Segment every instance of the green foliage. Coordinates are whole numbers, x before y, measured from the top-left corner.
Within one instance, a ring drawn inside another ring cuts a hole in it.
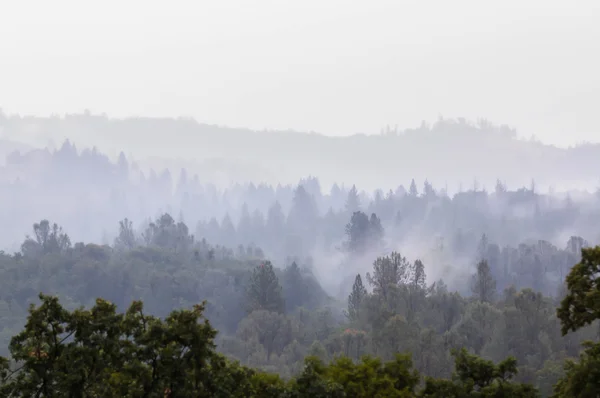
[[[574,266],[567,277],[567,284],[568,292],[557,311],[562,324],[562,333],[566,334],[570,331],[575,331],[600,319],[600,247],[593,248],[581,248],[582,254],[581,262]],[[597,397],[600,393],[600,343],[588,341],[584,343],[584,352],[580,354],[579,361],[568,360],[565,365],[565,376],[555,385],[555,397]],[[571,246],[577,246],[574,242]],[[580,242],[578,247],[583,246]]]
[[[353,285],[352,290],[348,298],[348,305],[346,313],[347,318],[351,322],[357,321],[360,317],[361,307],[364,299],[367,295],[367,291],[362,282],[361,274],[357,274]]]
[[[33,225],[34,238],[28,237],[22,245],[21,249],[24,255],[35,256],[41,254],[56,253],[60,253],[65,251],[71,247],[71,241],[67,234],[63,232],[62,228],[55,223],[51,225],[48,220],[42,220],[41,222]]]
[[[582,256],[581,261],[572,268],[566,279],[568,293],[561,303],[560,307],[557,312],[558,316],[562,323],[562,330],[563,334],[576,330],[600,318],[600,246],[593,248],[584,248],[581,250]]]
[[[153,396],[206,397],[239,394],[240,385],[234,382],[235,372],[230,372],[228,362],[215,351],[214,339],[216,332],[203,317],[204,305],[197,305],[191,310],[177,310],[163,320],[144,314],[142,302],[134,302],[124,315],[117,313],[115,305],[99,298],[90,310],[80,309],[70,312],[63,308],[56,297],[40,295],[41,305],[30,308],[30,315],[23,331],[13,338],[10,345],[11,360],[19,367],[4,377],[0,392],[6,397],[29,396],[57,397],[61,396],[118,397]]]
[[[350,221],[345,228],[347,239],[345,243],[346,249],[351,253],[359,255],[364,254],[367,250],[379,248],[384,236],[384,230],[380,219],[373,213],[370,218],[364,213],[360,211],[355,211],[352,215]]]
[[[409,277],[408,273],[410,264],[408,262],[400,253],[394,252],[387,256],[377,258],[373,264],[373,274],[367,273],[367,280],[376,293],[380,294],[385,298],[389,297],[390,287],[397,286],[401,283],[407,282]]]
[[[477,269],[471,280],[471,289],[475,298],[483,302],[491,302],[494,300],[496,292],[496,282],[493,278],[488,262],[485,260],[481,260],[477,265]]]
[[[555,395],[553,396],[557,398],[578,397],[598,397],[600,394],[600,343],[584,342],[585,351],[580,356],[579,361],[568,360],[565,365],[565,377],[559,380],[554,389]]]
[[[291,312],[301,307],[309,309],[315,309],[327,301],[328,297],[322,290],[318,282],[308,270],[302,270],[295,261],[283,270],[282,281],[282,290],[285,303],[286,311]]]
[[[452,380],[435,380],[428,377],[424,390],[421,394],[422,397],[456,398],[471,397],[499,397],[534,398],[539,396],[538,392],[533,386],[510,381],[517,373],[517,361],[513,358],[508,358],[496,365],[492,362],[468,353],[466,349],[462,349],[452,353],[455,358],[455,371]]]
[[[532,289],[507,289],[502,299],[489,294],[493,285],[494,245],[487,244],[488,265],[481,263],[474,278],[484,288],[472,300],[450,291],[441,280],[428,288],[425,283],[425,265],[420,261],[409,262],[397,252],[377,259],[366,279],[374,290],[368,294],[361,277],[356,275],[344,318],[341,303],[328,299],[307,266],[299,267],[295,262],[281,271],[267,261],[261,266],[253,248],[235,251],[196,240],[167,214],[151,224],[139,240],[126,219],[120,225],[122,234],[113,247],[79,243],[73,246],[42,243],[67,234],[42,222],[35,229],[41,237],[29,240],[19,255],[0,254],[0,333],[7,348],[10,335],[15,335],[10,346],[11,361],[0,361],[0,376],[5,379],[2,389],[20,383],[23,395],[35,394],[43,385],[61,390],[89,384],[90,396],[117,396],[147,389],[155,371],[165,388],[195,391],[194,383],[235,396],[301,396],[301,390],[317,396],[417,395],[416,389],[406,392],[403,387],[393,387],[381,373],[401,352],[411,356],[414,369],[430,379],[437,396],[460,396],[470,383],[453,374],[451,348],[464,348],[488,361],[486,365],[467,367],[489,371],[489,364],[511,356],[519,362],[518,373],[510,373],[511,380],[503,384],[497,378],[488,384],[519,394],[528,392],[511,381],[533,384],[547,397],[557,379],[564,375],[561,365],[566,358],[581,358],[567,362],[566,375],[556,388],[565,396],[593,391],[598,349],[578,350],[582,340],[598,337],[594,317],[581,320],[594,310],[596,257],[590,257],[591,249],[585,249],[581,264],[591,264],[583,283],[567,284],[566,297],[581,306],[571,305],[567,319],[579,319],[580,329],[563,337],[554,310],[555,301]],[[199,316],[206,317],[223,332],[217,338],[212,327],[199,330],[192,326],[194,315],[172,309],[191,306],[206,299]],[[522,258],[505,252],[528,267],[537,265],[536,255],[551,262],[554,249],[541,242],[535,255],[524,245]],[[57,294],[64,306],[46,296],[28,319],[24,332],[19,332],[29,304],[38,290]],[[121,315],[115,312],[135,299],[145,302],[146,313],[136,307]],[[89,310],[75,309],[82,305],[91,306],[90,297],[106,297]],[[192,340],[203,345],[206,354],[186,348]],[[473,397],[486,388],[473,384]],[[321,362],[305,361],[306,355],[315,355]],[[216,352],[215,345],[222,354],[241,363],[232,363]],[[578,239],[571,239],[571,246],[584,245]],[[215,381],[209,385],[203,381],[207,374]],[[19,364],[31,363],[13,374]],[[576,257],[559,257],[560,263]],[[141,378],[132,381],[136,371]]]
[[[282,313],[285,309],[285,305],[279,280],[274,271],[273,265],[268,261],[254,268],[248,285],[247,296],[247,309],[249,313],[256,310],[264,310]]]
[[[516,360],[508,359],[497,365],[469,354],[464,350],[456,353],[456,374],[453,381],[428,379],[425,388],[420,394],[417,389],[421,378],[409,356],[397,354],[387,362],[366,355],[356,362],[345,356],[338,357],[328,364],[315,357],[307,357],[302,371],[287,383],[277,375],[260,372],[229,361],[215,351],[214,339],[217,333],[203,316],[204,304],[194,306],[191,310],[175,310],[163,320],[144,313],[142,302],[133,302],[125,313],[117,313],[115,305],[100,298],[92,308],[69,311],[63,308],[56,297],[40,295],[41,305],[32,307],[24,330],[13,338],[10,345],[11,359],[0,358],[0,395],[4,397],[38,396],[43,397],[249,397],[381,397],[452,396],[537,397],[534,387],[509,382],[516,372]]]

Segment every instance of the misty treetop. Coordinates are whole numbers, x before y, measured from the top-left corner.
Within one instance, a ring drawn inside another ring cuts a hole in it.
[[[351,141],[361,150],[341,152],[358,178],[354,183],[325,185],[323,174],[303,178],[296,184],[242,183],[220,186],[192,167],[176,168],[168,161],[151,170],[122,154],[113,160],[95,148],[79,150],[68,140],[58,150],[25,150],[9,154],[0,175],[0,213],[2,217],[0,264],[0,352],[13,358],[2,362],[3,387],[50,397],[49,387],[71,392],[85,384],[97,396],[136,396],[140,394],[215,394],[213,380],[222,380],[228,394],[244,396],[236,387],[255,391],[256,396],[528,396],[596,396],[600,325],[598,318],[598,258],[600,195],[596,192],[545,193],[538,188],[549,181],[528,181],[525,187],[508,186],[494,175],[494,184],[476,179],[451,195],[436,176],[406,175],[410,170],[423,172],[435,153],[417,159],[402,143],[406,138],[450,144],[446,129],[464,133],[471,144],[482,137],[519,149],[525,144],[507,136],[503,129],[444,121],[409,133],[340,139],[338,150]],[[395,175],[394,186],[365,193],[359,179],[374,167]],[[483,144],[477,154],[454,160],[472,170],[492,161]],[[80,126],[95,122],[123,128],[122,122],[86,117],[53,121],[60,125]],[[385,142],[375,163],[360,155],[378,140]],[[13,133],[31,122],[8,116],[0,122]],[[205,161],[206,169],[231,167],[214,158]],[[586,158],[586,151],[576,148],[559,153]],[[241,137],[243,151],[251,152],[254,144]],[[28,363],[24,372],[14,372],[15,361]],[[564,165],[563,176],[574,177],[573,165]],[[98,345],[105,348],[95,356],[84,354]],[[510,155],[500,159],[504,165],[515,161]],[[530,142],[539,152],[551,149]],[[57,344],[54,335],[70,336]],[[190,133],[199,126],[187,121]],[[130,358],[144,354],[137,364]],[[121,366],[125,373],[111,372]]]
[[[471,267],[465,294],[454,291],[442,279],[432,283],[427,280],[428,262],[420,259],[409,259],[398,251],[368,259],[368,254],[357,254],[346,248],[346,256],[341,265],[350,268],[361,262],[366,270],[354,275],[344,289],[348,295],[333,297],[324,291],[314,273],[319,267],[319,260],[308,257],[289,258],[277,267],[267,259],[260,248],[251,246],[232,249],[194,237],[183,221],[177,222],[167,213],[148,223],[143,233],[137,234],[128,219],[115,224],[120,232],[111,246],[73,242],[61,227],[45,220],[35,224],[18,254],[0,254],[0,327],[4,350],[9,348],[10,336],[17,335],[27,315],[27,307],[36,303],[39,291],[56,295],[69,312],[81,306],[94,306],[95,297],[103,297],[115,308],[125,309],[133,301],[144,301],[144,313],[168,320],[171,311],[204,302],[202,314],[221,331],[213,338],[220,353],[247,366],[278,374],[287,379],[297,377],[292,383],[307,383],[304,388],[323,388],[327,385],[347,391],[357,387],[345,383],[338,372],[344,369],[353,374],[385,368],[384,374],[402,363],[408,375],[413,367],[424,376],[426,396],[468,396],[489,389],[517,389],[525,394],[536,392],[520,382],[539,388],[543,396],[550,396],[554,386],[567,372],[588,375],[598,355],[582,341],[599,339],[600,326],[593,316],[581,321],[593,306],[594,277],[598,260],[582,240],[574,238],[563,252],[581,260],[570,272],[566,287],[549,296],[529,288],[499,287],[496,279],[494,262],[484,258]],[[565,310],[555,311],[562,298],[577,330],[564,336],[560,330],[570,324]],[[513,260],[520,267],[531,267],[529,250],[522,249]],[[484,236],[477,248],[484,257],[492,243]],[[408,377],[400,389],[417,390]],[[410,363],[396,357],[397,352],[410,354]],[[472,376],[483,368],[488,376]],[[543,265],[553,257],[539,257]],[[516,268],[522,276],[531,270]],[[565,362],[569,359],[581,358],[579,362]],[[575,388],[562,382],[565,389]],[[584,254],[570,252],[576,248]],[[457,368],[463,362],[467,368]]]
[[[114,238],[113,222],[126,217],[141,223],[167,211],[179,222],[182,218],[197,236],[232,247],[254,243],[273,252],[283,259],[291,251],[319,249],[339,246],[349,214],[359,210],[368,215],[375,213],[384,227],[397,242],[416,235],[430,245],[434,236],[443,237],[447,246],[459,229],[472,241],[485,233],[497,244],[515,246],[528,239],[543,239],[561,247],[569,237],[565,234],[583,236],[591,242],[599,241],[598,231],[594,226],[599,219],[598,196],[581,192],[545,194],[535,186],[559,184],[557,179],[530,184],[531,175],[524,181],[507,185],[501,182],[507,178],[505,167],[496,167],[496,174],[485,180],[472,174],[464,175],[462,189],[455,183],[449,183],[453,195],[448,194],[446,179],[434,179],[433,175],[412,176],[398,173],[420,172],[432,169],[411,164],[404,167],[389,167],[397,174],[392,181],[379,184],[376,190],[356,182],[323,184],[318,173],[292,184],[281,179],[266,183],[264,178],[225,178],[239,183],[227,187],[213,182],[201,172],[209,166],[196,169],[165,160],[150,168],[122,153],[112,159],[100,150],[75,145],[67,140],[55,150],[31,148],[7,154],[6,163],[0,170],[0,191],[11,195],[0,195],[1,209],[12,209],[3,214],[8,226],[0,235],[0,248],[20,243],[20,236],[13,233],[38,220],[51,217],[78,239],[108,243]],[[99,124],[97,129],[86,130],[90,134],[120,125],[118,132],[122,133],[138,123],[149,129],[155,128],[148,120],[117,121],[89,115],[73,115],[62,119],[48,120],[49,126],[64,126],[76,136],[81,123]],[[462,129],[472,131],[465,135],[473,139],[478,136],[509,136],[485,124],[477,128],[461,122],[445,121],[437,129],[449,129],[451,133],[439,133],[440,138],[427,141],[433,143],[446,136],[462,136]],[[26,133],[26,127],[34,120],[12,116],[3,119],[5,135]],[[574,148],[571,152],[584,159],[594,158],[581,148]],[[474,171],[481,168],[475,157],[465,156]],[[386,170],[385,156],[377,156],[378,170]],[[188,123],[172,121],[176,125],[188,130]],[[377,141],[378,137],[363,137],[366,142]],[[275,242],[270,239],[277,235],[284,242]],[[388,144],[385,149],[403,149]],[[570,179],[578,172],[565,173]],[[275,233],[280,224],[284,233]],[[43,126],[45,119],[34,119]],[[181,133],[169,129],[169,135]],[[353,156],[354,165],[361,156]],[[92,222],[97,228],[86,228]],[[560,169],[567,170],[568,162]],[[282,214],[275,214],[278,206]],[[369,174],[363,171],[356,176]],[[519,171],[533,169],[522,167]]]
[[[439,187],[447,183],[454,189],[461,182],[467,187],[477,177],[480,187],[493,188],[496,178],[500,177],[511,186],[528,186],[533,177],[541,186],[566,185],[570,189],[597,184],[600,165],[600,145],[586,143],[570,148],[559,148],[536,141],[519,139],[515,130],[506,125],[496,125],[484,119],[473,121],[443,118],[401,131],[397,129],[386,129],[379,135],[357,135],[346,137],[330,137],[318,134],[286,131],[256,131],[203,124],[187,118],[152,118],[136,117],[121,119],[99,114],[85,113],[46,117],[5,115],[0,111],[0,158],[18,150],[25,151],[50,145],[59,149],[64,138],[69,138],[79,147],[99,145],[99,152],[134,153],[141,168],[158,170],[168,166],[175,180],[180,168],[187,168],[189,179],[197,173],[201,181],[219,182],[246,181],[289,184],[306,175],[318,175],[329,185],[336,181],[372,190],[380,187],[395,186],[402,182],[408,190],[411,179],[415,178],[420,189],[426,179]],[[119,219],[125,215],[115,215],[111,218]],[[137,215],[126,214],[137,219]]]
[[[498,180],[493,191],[486,191],[476,184],[452,196],[427,180],[420,183],[413,179],[406,181],[407,185],[368,194],[355,186],[334,185],[328,192],[316,177],[303,178],[297,185],[238,184],[222,190],[183,169],[177,175],[166,168],[161,172],[143,171],[123,155],[114,162],[97,150],[79,150],[68,141],[58,150],[13,154],[3,169],[1,187],[11,195],[0,195],[6,228],[0,231],[0,244],[9,251],[19,250],[21,237],[28,232],[25,226],[49,216],[68,231],[72,239],[110,244],[119,233],[122,245],[132,245],[132,238],[160,240],[163,229],[187,227],[175,241],[180,246],[190,243],[178,240],[187,233],[196,239],[237,250],[242,247],[260,248],[261,253],[276,263],[284,263],[287,258],[336,258],[348,252],[373,258],[397,249],[421,260],[455,288],[455,281],[468,279],[474,264],[482,258],[486,259],[499,290],[513,284],[520,288],[530,286],[549,295],[556,292],[572,264],[577,263],[579,248],[599,241],[600,195],[563,195],[539,192],[535,184],[514,191]],[[124,235],[114,226],[114,219],[127,222]],[[352,278],[358,269],[350,268],[343,278]],[[463,283],[460,291],[469,292],[468,283]],[[170,215],[168,219],[158,220],[164,212]]]
[[[529,289],[506,291],[502,300],[485,301],[483,295],[469,299],[448,291],[442,281],[429,287],[421,283],[423,268],[420,262],[411,265],[399,254],[375,261],[372,281],[379,279],[378,288],[369,294],[357,274],[348,303],[347,320],[335,321],[319,310],[313,313],[303,310],[282,312],[282,290],[271,263],[261,263],[253,269],[251,278],[247,281],[246,300],[256,303],[239,325],[237,333],[220,339],[205,315],[208,303],[192,305],[190,310],[175,309],[161,319],[155,316],[139,301],[134,301],[120,314],[115,303],[98,298],[90,308],[67,309],[55,297],[39,294],[40,304],[31,304],[24,327],[10,339],[9,358],[0,358],[0,394],[7,397],[101,396],[312,397],[378,396],[419,397],[593,397],[599,393],[598,363],[600,356],[597,343],[585,342],[578,361],[563,358],[574,357],[579,350],[569,336],[592,337],[595,333],[587,326],[599,320],[597,315],[578,322],[580,314],[595,313],[596,300],[580,301],[588,293],[594,296],[596,287],[579,283],[580,275],[597,275],[599,248],[582,250],[582,261],[574,267],[567,279],[567,289],[556,318],[553,301]],[[25,266],[24,261],[33,257],[44,263],[58,254],[63,256],[75,249],[69,248],[64,252],[34,252],[14,260]],[[293,371],[285,377],[265,372],[282,370],[282,364]],[[473,279],[481,279],[486,267],[482,260]],[[293,262],[286,271],[298,276],[301,272]],[[384,294],[381,287],[386,279],[389,291]]]

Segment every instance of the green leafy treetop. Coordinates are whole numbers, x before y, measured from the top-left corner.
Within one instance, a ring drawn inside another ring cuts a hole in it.
[[[80,309],[70,312],[63,308],[55,297],[40,295],[41,305],[32,307],[24,330],[13,338],[10,345],[11,361],[0,357],[0,397],[175,397],[324,398],[347,397],[369,398],[374,397],[537,397],[537,391],[531,386],[511,383],[510,379],[516,372],[516,361],[511,358],[496,365],[463,351],[456,353],[456,377],[452,380],[427,380],[425,390],[416,392],[420,379],[409,356],[397,354],[392,361],[383,363],[381,359],[366,356],[356,362],[347,357],[340,357],[327,364],[314,357],[306,357],[304,370],[295,378],[286,383],[276,375],[259,372],[229,361],[215,351],[215,331],[203,316],[204,304],[194,306],[191,310],[174,311],[165,320],[144,314],[142,302],[134,302],[125,313],[117,313],[115,305],[99,298],[90,310]]]
[[[11,366],[7,360],[2,359],[0,396],[5,397],[220,397],[271,396],[267,392],[284,385],[276,376],[270,376],[267,389],[264,375],[229,362],[215,351],[214,339],[216,332],[207,321],[202,319],[205,304],[197,305],[191,310],[175,311],[164,320],[144,314],[142,302],[134,302],[124,314],[117,314],[115,305],[99,298],[90,310],[81,309],[71,312],[65,310],[55,297],[40,295],[41,305],[37,307],[32,306],[24,330],[13,338],[10,344]]]
[[[561,303],[559,308],[557,314],[562,324],[562,333],[566,334],[570,331],[574,331],[591,323],[596,320],[600,319],[600,246],[593,248],[582,248],[582,261],[573,267],[566,279],[568,293]]]
[[[570,331],[575,331],[600,319],[600,247],[593,248],[582,248],[582,260],[572,268],[566,280],[568,292],[557,311],[557,316],[561,320],[563,336]],[[565,376],[555,385],[555,397],[600,397],[600,342],[584,342],[585,351],[581,354],[578,362],[568,360],[565,365]]]
[[[296,392],[296,397],[315,397],[319,398],[354,397],[368,398],[375,397],[415,397],[415,389],[419,381],[419,373],[412,369],[412,362],[408,356],[398,354],[393,361],[384,363],[379,359],[366,356],[357,364],[347,357],[336,358],[329,366],[324,365],[322,361],[313,357],[307,358],[304,371],[292,384],[292,391]]]
[[[421,393],[421,397],[452,398],[475,397],[504,397],[521,398],[538,397],[539,393],[533,386],[509,381],[517,374],[517,363],[515,359],[510,357],[496,365],[492,362],[468,353],[466,349],[452,352],[455,359],[455,372],[452,380],[439,380],[427,378],[425,389]]]

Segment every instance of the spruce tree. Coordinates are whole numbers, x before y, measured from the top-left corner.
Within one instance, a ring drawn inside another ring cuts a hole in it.
[[[265,310],[274,312],[283,313],[285,306],[282,294],[282,289],[271,262],[267,261],[255,268],[249,282],[247,293],[247,309],[249,313],[256,310]]]
[[[492,302],[496,293],[496,282],[493,277],[488,262],[485,260],[481,260],[477,265],[477,272],[472,276],[471,283],[471,289],[475,298],[483,302]]]
[[[360,308],[364,299],[367,295],[367,291],[363,284],[360,274],[357,274],[353,286],[352,291],[348,298],[348,308],[346,314],[347,318],[352,322],[357,321],[360,315]]]
[[[356,212],[360,210],[360,201],[357,189],[355,185],[353,185],[351,189],[348,193],[347,199],[345,204],[345,208],[347,212],[352,213]]]

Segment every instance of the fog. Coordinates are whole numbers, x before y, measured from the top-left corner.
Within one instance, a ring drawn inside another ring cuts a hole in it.
[[[312,133],[244,130],[207,125],[188,119],[116,118],[88,113],[47,118],[2,114],[0,121],[5,162],[1,174],[2,217],[5,227],[0,234],[0,244],[9,252],[20,251],[25,236],[32,234],[32,225],[45,219],[59,224],[74,242],[94,242],[111,245],[119,235],[119,221],[129,219],[141,243],[150,225],[167,213],[174,222],[183,222],[194,239],[237,251],[255,248],[281,268],[294,259],[310,268],[324,288],[335,297],[344,298],[356,273],[368,273],[375,258],[397,251],[411,261],[424,260],[430,284],[441,278],[450,286],[468,294],[467,278],[474,270],[482,237],[510,262],[510,251],[525,246],[537,247],[542,241],[560,251],[575,237],[590,244],[600,241],[597,225],[600,216],[597,171],[600,167],[600,144],[586,144],[567,149],[518,138],[514,129],[482,120],[442,119],[407,130],[385,129],[381,134],[369,136],[329,137]],[[347,249],[350,237],[346,230],[356,210],[381,221],[382,238],[353,253]],[[566,270],[558,267],[541,288],[545,293],[554,295]],[[528,286],[525,278],[504,274],[497,277],[506,285]],[[95,141],[98,146],[86,147],[85,141]]]
[[[507,123],[527,139],[534,134],[547,143],[566,146],[586,140],[598,143],[600,126],[595,110],[598,104],[600,57],[594,49],[600,38],[600,8],[596,1],[503,1],[493,5],[473,0],[417,2],[380,0],[367,3],[335,0],[294,2],[225,0],[221,1],[177,1],[168,5],[159,1],[106,1],[93,5],[70,0],[48,2],[34,0],[6,4],[0,16],[0,88],[0,106],[10,113],[45,115],[81,112],[85,109],[118,117],[138,116],[191,117],[205,123],[256,129],[315,131],[328,135],[375,134],[386,125],[408,128],[439,117],[487,118],[498,123]]]
[[[72,1],[6,3],[0,15],[0,355],[5,353],[40,292],[55,295],[70,309],[91,305],[101,296],[122,310],[134,300],[144,301],[148,314],[164,317],[174,310],[206,301],[205,316],[219,330],[218,349],[230,359],[287,377],[300,373],[305,356],[315,355],[326,361],[354,352],[390,359],[395,352],[410,352],[423,375],[451,378],[451,350],[463,347],[494,362],[515,354],[525,381],[548,393],[560,376],[563,360],[579,356],[579,342],[600,336],[597,321],[563,337],[555,308],[568,293],[567,275],[585,260],[586,247],[600,245],[600,123],[598,119],[600,14],[598,2],[508,1],[495,5],[478,1],[278,2],[274,1],[120,2],[109,0],[95,5]]]

